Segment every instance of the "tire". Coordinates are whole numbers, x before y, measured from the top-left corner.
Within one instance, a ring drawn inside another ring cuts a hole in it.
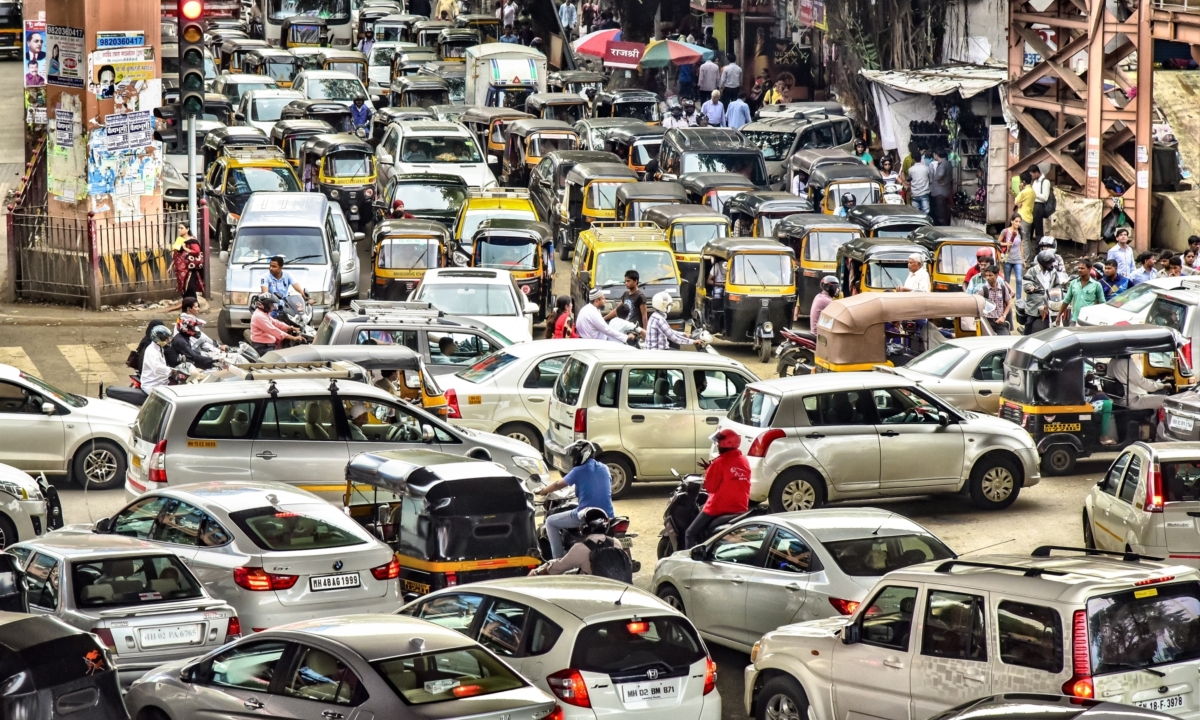
[[[15,543],[20,541],[15,525],[6,515],[0,513],[0,548],[4,548]]]
[[[665,536],[661,537],[656,549],[656,559],[663,559],[672,553],[671,542],[669,537]]]
[[[769,680],[755,696],[755,720],[808,720],[808,704],[806,696],[800,685],[792,677],[780,675]]]
[[[566,240],[565,231],[559,239],[560,245],[560,250],[559,252],[560,260],[566,262],[570,260],[571,250]]]
[[[607,466],[612,477],[612,498],[617,499],[627,494],[635,478],[633,470],[628,460],[619,455],[613,454],[599,456],[599,460]]]
[[[220,251],[226,251],[230,249],[231,239],[231,235],[227,224],[223,222],[218,224],[217,236],[218,240],[218,247]]]
[[[802,362],[811,366],[813,363],[813,357],[811,352],[805,349],[788,350],[778,361],[776,370],[779,377],[790,377],[796,375],[796,365]]]
[[[523,423],[512,423],[501,426],[496,430],[496,434],[504,436],[520,441],[541,452],[543,444],[541,435],[530,425]]]
[[[1041,458],[1040,468],[1043,473],[1049,476],[1061,476],[1070,474],[1075,466],[1077,458],[1074,448],[1069,445],[1061,444],[1052,446]]]
[[[142,709],[137,716],[136,720],[169,720],[169,716],[167,716],[165,712],[157,708],[150,707]]]
[[[769,363],[773,347],[771,341],[764,339],[760,343],[757,353],[758,355],[758,359],[763,363]]]
[[[1096,549],[1093,532],[1087,512],[1085,511],[1082,516],[1083,526],[1083,537],[1084,547],[1087,549]]]
[[[681,597],[677,589],[673,585],[665,584],[658,589],[656,596],[665,602],[673,608],[686,615],[685,608]]]
[[[227,311],[225,312],[220,312],[218,316],[217,329],[219,338],[222,344],[232,347],[236,347],[241,340],[240,334],[235,335],[234,331],[229,325],[229,315]]]
[[[793,468],[784,472],[774,481],[769,494],[769,506],[772,513],[791,512],[818,508],[825,504],[825,489],[822,481],[811,471],[801,468]]]
[[[987,510],[998,510],[1010,507],[1020,494],[1021,486],[1020,473],[1015,469],[1011,460],[993,454],[978,461],[973,468],[968,482],[972,501],[977,507]]]
[[[76,453],[72,463],[72,476],[79,485],[92,490],[106,490],[122,487],[125,481],[127,457],[124,451],[113,442],[105,440],[86,441]]]

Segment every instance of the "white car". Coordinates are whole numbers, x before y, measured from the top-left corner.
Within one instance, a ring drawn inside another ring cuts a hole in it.
[[[251,90],[243,94],[237,108],[235,117],[239,124],[259,128],[269,136],[276,122],[280,119],[283,108],[293,101],[305,97],[295,90],[270,88]]]
[[[514,343],[526,342],[532,339],[533,317],[539,306],[529,301],[519,288],[514,277],[510,272],[502,270],[467,268],[437,268],[428,270],[410,297],[410,301],[427,302],[447,314],[462,316],[485,323]]]
[[[129,428],[139,412],[137,407],[121,401],[89,398],[59,390],[40,379],[9,365],[0,365],[0,462],[29,473],[43,472],[49,475],[69,475],[77,482],[93,489],[108,489],[122,486],[127,468]]]
[[[292,89],[308,99],[337,102],[349,107],[357,96],[367,97],[368,93],[361,80],[355,75],[349,72],[326,70],[305,70],[297,74],[293,81]]]
[[[8,465],[0,465],[0,549],[15,543],[31,540],[49,531],[53,512],[47,498],[50,489],[49,485],[42,485],[28,474]]]
[[[1105,303],[1091,306],[1081,309],[1078,320],[1079,324],[1084,326],[1105,325],[1113,325],[1121,323],[1136,324],[1145,322],[1148,310],[1156,296],[1156,291],[1167,291],[1188,288],[1200,288],[1200,276],[1181,276],[1157,278],[1138,284],[1115,296]]]
[[[69,525],[47,536],[51,539],[67,535],[116,535],[137,538],[156,544],[182,558],[211,595],[234,606],[246,631],[257,631],[285,623],[342,614],[349,608],[365,613],[389,613],[400,607],[399,567],[391,549],[340,510],[311,493],[281,483],[220,481],[185,485],[147,492],[111,516],[90,524]]]
[[[339,256],[339,297],[344,300],[357,298],[359,289],[359,273],[360,267],[355,243],[365,239],[365,234],[360,232],[354,232],[339,204],[330,203],[329,207],[331,214],[333,232],[338,246]]]
[[[369,90],[376,95],[386,94],[391,82],[391,67],[395,52],[400,48],[411,44],[392,41],[378,41],[373,44],[372,50],[368,58],[368,76]]]
[[[706,640],[746,652],[763,634],[797,622],[852,614],[879,578],[887,573],[922,562],[954,558],[954,552],[922,526],[895,513],[873,508],[840,508],[768,515],[745,519],[714,538],[687,551],[678,552],[659,560],[650,586],[659,597],[688,616]]]
[[[722,699],[716,688],[716,667],[690,620],[646,591],[621,583],[591,576],[565,575],[483,581],[437,591],[415,601],[399,611],[463,633],[498,655],[538,687],[552,693],[559,701],[563,720],[595,720],[618,717],[634,720],[719,720],[722,716]]]
[[[548,412],[552,389],[564,365],[573,352],[581,350],[621,349],[619,345],[610,341],[577,339],[552,339],[520,343],[497,351],[453,375],[440,376],[437,380],[446,392],[451,408],[450,418],[454,424],[507,436],[541,449],[549,425]]]
[[[998,413],[1004,378],[1004,362],[1007,352],[1022,336],[1018,335],[1001,336],[974,336],[952,339],[917,357],[902,367],[885,369],[890,372],[915,381],[959,409],[993,415]]]
[[[469,187],[485,189],[496,185],[496,178],[488,167],[483,148],[478,145],[475,135],[462,125],[429,120],[397,121],[390,124],[375,152],[382,185],[395,176],[413,173],[434,173],[461,176]]]

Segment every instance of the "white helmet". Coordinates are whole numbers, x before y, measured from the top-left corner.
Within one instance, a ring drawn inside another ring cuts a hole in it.
[[[665,314],[669,311],[672,301],[671,295],[665,291],[661,291],[653,296],[652,301],[653,308]]]

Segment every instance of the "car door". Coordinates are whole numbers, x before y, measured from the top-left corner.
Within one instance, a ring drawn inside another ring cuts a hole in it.
[[[1144,503],[1145,493],[1139,491],[1143,474],[1148,468],[1148,459],[1139,448],[1130,451],[1129,464],[1123,476],[1121,485],[1116,497],[1111,501],[1109,518],[1110,539],[1114,551],[1124,551],[1127,545],[1136,545],[1142,538],[1139,532],[1143,513],[1141,509]]]
[[[154,496],[146,498],[141,498],[130,504],[114,515],[110,523],[109,534],[135,538],[148,541],[153,533],[156,521],[164,508],[170,503],[171,499],[165,496]]]
[[[878,718],[884,720],[908,720],[912,717],[909,698],[913,659],[917,640],[913,635],[915,609],[920,590],[914,586],[889,584],[880,587],[855,618],[860,640],[851,644],[835,642],[832,651],[833,697],[837,720],[861,720],[865,718]]]
[[[43,471],[57,473],[67,469],[67,462],[63,418],[67,417],[66,411],[56,405],[54,414],[43,413],[44,398],[35,391],[17,383],[4,381],[0,383],[0,432],[5,440],[0,443],[0,462],[27,472]]]
[[[226,216],[226,211],[223,203],[224,197],[225,159],[219,159],[209,167],[205,178],[203,190],[206,201],[210,209],[211,225],[215,228],[220,225],[220,220]]]
[[[684,368],[658,368],[633,366],[625,371],[624,393],[619,408],[619,421],[622,444],[627,455],[635,459],[638,464],[636,475],[640,477],[670,477],[672,469],[689,473],[695,466],[698,456],[694,425],[694,414],[688,403],[688,393]],[[703,448],[707,451],[709,445],[706,440]]]
[[[957,589],[927,587],[920,633],[920,648],[912,662],[911,685],[912,718],[929,718],[972,699],[989,695],[991,691],[991,667],[988,660],[987,623],[988,594],[975,591],[965,593]]]
[[[710,445],[709,437],[717,430],[720,419],[724,417],[749,380],[739,373],[722,369],[696,369],[691,371],[694,395],[697,399],[694,410],[695,444],[699,456],[707,456],[706,448]]]
[[[1098,492],[1093,491],[1089,495],[1092,505],[1089,515],[1089,520],[1095,545],[1099,549],[1114,550],[1119,544],[1123,550],[1124,538],[1124,530],[1117,525],[1119,518],[1115,518],[1112,513],[1112,508],[1119,490],[1121,481],[1132,457],[1132,451],[1125,451],[1115,460],[1097,486]]]
[[[390,450],[417,449],[441,450],[441,445],[437,432],[432,443],[422,440],[423,426],[427,424],[422,417],[400,402],[389,402],[376,399],[350,396],[340,396],[341,406],[348,423],[348,455],[353,456],[363,452],[376,452]]]
[[[519,391],[515,393],[527,413],[534,422],[537,428],[544,432],[549,426],[549,403],[552,389],[570,355],[569,353],[544,358],[532,366],[522,378]],[[501,397],[512,390],[505,388],[497,388]],[[505,402],[502,397],[500,402]]]
[[[1007,349],[988,352],[983,357],[973,371],[970,380],[970,388],[973,395],[973,405],[964,397],[958,406],[967,410],[975,409],[979,412],[995,416],[999,411],[1000,395],[1004,381],[1004,360],[1007,353]]]
[[[457,632],[474,639],[477,633],[478,626],[476,620],[481,609],[488,597],[478,593],[463,592],[459,593],[440,594],[409,606],[403,610],[405,614],[425,620]]]
[[[294,485],[316,493],[327,499],[339,499],[344,492],[345,467],[348,461],[347,444],[338,427],[336,408],[330,396],[279,398],[267,401],[253,446],[251,469],[254,481],[271,481]]]
[[[60,559],[41,552],[35,552],[25,570],[26,593],[31,614],[56,616],[60,612],[61,567]]]
[[[879,439],[875,430],[875,415],[870,390],[857,389],[806,396],[801,400],[809,427],[798,427],[796,431],[806,451],[816,460],[829,482],[840,492],[866,492],[875,490],[879,487],[880,469]]]
[[[499,345],[476,331],[465,329],[460,331],[448,332],[428,330],[423,332],[425,344],[423,352],[428,369],[435,376],[456,373],[473,365],[484,357],[500,349]]]
[[[256,440],[253,423],[260,403],[254,399],[215,403],[202,407],[186,431],[187,441],[177,446],[173,441],[167,457],[168,474],[177,469],[191,476],[201,475],[213,481],[246,481],[252,479],[252,457]]]
[[[954,421],[944,425],[940,421],[945,411],[912,387],[876,389],[872,392],[879,419],[876,429],[879,436],[880,466],[879,490],[886,494],[899,494],[909,490],[944,489],[948,486],[956,486],[961,482],[964,465],[965,442],[961,428]]]
[[[272,713],[268,705],[272,699],[272,687],[280,685],[289,644],[279,640],[252,640],[234,645],[203,663],[198,670],[188,697],[190,717],[205,720],[241,720],[280,717]]]
[[[762,551],[771,529],[770,525],[759,522],[748,522],[736,526],[707,545],[704,561],[694,561],[691,577],[684,585],[688,595],[684,605],[689,617],[702,632],[741,644],[752,644],[758,637],[751,638],[746,623],[748,582],[762,562]]]
[[[151,540],[164,545],[187,564],[197,577],[214,595],[218,595],[216,585],[228,580],[234,568],[245,564],[247,557],[239,554],[230,554],[218,549],[229,544],[232,539],[232,535],[210,515],[195,505],[173,498],[167,501],[152,531]]]
[[[749,636],[756,638],[781,626],[800,620],[799,614],[807,601],[808,584],[819,565],[810,546],[796,534],[782,527],[776,526],[773,535],[767,543],[763,566],[751,571],[747,584],[746,625]]]
[[[342,720],[356,716],[356,707],[368,699],[361,681],[353,668],[355,663],[348,651],[336,652],[328,648],[300,644],[296,647],[294,660],[288,663],[288,668],[278,692],[271,695],[267,708],[269,716],[302,720]]]

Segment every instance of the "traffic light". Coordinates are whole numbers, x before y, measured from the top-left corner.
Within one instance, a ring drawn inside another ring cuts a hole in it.
[[[205,80],[204,31],[203,19],[205,14],[204,0],[179,0],[178,9],[179,73],[180,102],[184,116],[199,117],[203,115],[204,107]]]

